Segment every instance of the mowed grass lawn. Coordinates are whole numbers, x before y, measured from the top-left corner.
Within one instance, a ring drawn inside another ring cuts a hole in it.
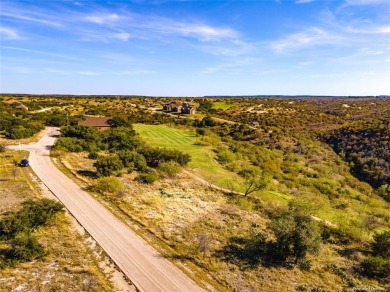
[[[235,103],[227,103],[222,101],[218,101],[213,103],[213,108],[216,109],[220,109],[225,110],[230,108],[236,105]]]
[[[195,145],[197,139],[195,132],[183,130],[166,126],[167,125],[156,125],[134,124],[133,127],[145,142],[152,146],[158,147],[162,147],[179,150],[183,152],[191,155],[191,161],[187,167],[187,169],[203,178],[210,183],[215,184],[221,187],[228,188],[232,187],[236,190],[240,189],[239,183],[241,179],[237,174],[227,171],[219,164],[214,159],[215,154],[211,147]]]

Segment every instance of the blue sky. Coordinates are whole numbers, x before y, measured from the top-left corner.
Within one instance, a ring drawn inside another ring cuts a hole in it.
[[[177,96],[277,94],[294,95],[298,94],[319,95],[371,95],[390,94],[390,5],[388,0],[301,0],[217,1],[147,1],[137,0],[131,1],[33,0],[29,1],[13,0],[0,0],[0,93],[116,94],[162,95]]]

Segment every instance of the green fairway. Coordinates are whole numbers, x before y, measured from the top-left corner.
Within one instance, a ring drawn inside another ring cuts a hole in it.
[[[209,182],[225,188],[231,187],[233,181],[233,188],[239,190],[240,188],[238,182],[242,179],[236,174],[228,171],[221,167],[214,159],[215,154],[210,147],[195,145],[197,138],[193,131],[187,131],[166,126],[167,125],[156,125],[134,124],[134,128],[140,135],[142,139],[152,146],[176,149],[191,155],[191,161],[187,168],[192,172],[200,176]]]
[[[220,109],[225,110],[230,108],[236,105],[237,104],[231,103],[227,103],[222,101],[218,101],[213,103],[213,108],[216,109]]]

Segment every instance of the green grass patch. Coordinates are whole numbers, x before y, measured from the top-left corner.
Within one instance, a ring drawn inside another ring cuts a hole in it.
[[[223,102],[224,101],[218,101],[213,103],[213,107],[211,108],[218,109],[226,110],[228,109],[234,106],[235,106],[235,104]]]
[[[200,176],[209,182],[224,188],[231,188],[238,191],[243,191],[240,183],[242,180],[238,175],[225,169],[218,163],[214,160],[215,154],[211,147],[195,145],[197,138],[194,131],[188,131],[174,128],[163,125],[156,125],[134,124],[134,129],[140,134],[141,138],[151,146],[162,147],[179,150],[183,152],[191,155],[191,161],[187,168],[192,172]]]
[[[290,200],[294,198],[290,195],[284,194],[280,192],[276,191],[263,191],[262,193],[257,196],[259,197],[266,201],[270,201],[274,202],[276,201],[284,205],[285,204],[287,205]]]

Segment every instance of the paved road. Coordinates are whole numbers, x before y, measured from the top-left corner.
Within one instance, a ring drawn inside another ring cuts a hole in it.
[[[49,152],[59,132],[57,128],[47,128],[44,134],[37,143],[22,146],[23,150],[30,151],[29,161],[32,168],[36,174],[41,180],[66,207],[69,211],[91,235],[106,252],[122,271],[140,291],[148,291],[152,292],[163,291],[203,291],[180,270],[149,245],[113,215],[103,206],[75,183],[56,168],[50,159]],[[8,148],[17,150],[20,146],[11,146]]]

